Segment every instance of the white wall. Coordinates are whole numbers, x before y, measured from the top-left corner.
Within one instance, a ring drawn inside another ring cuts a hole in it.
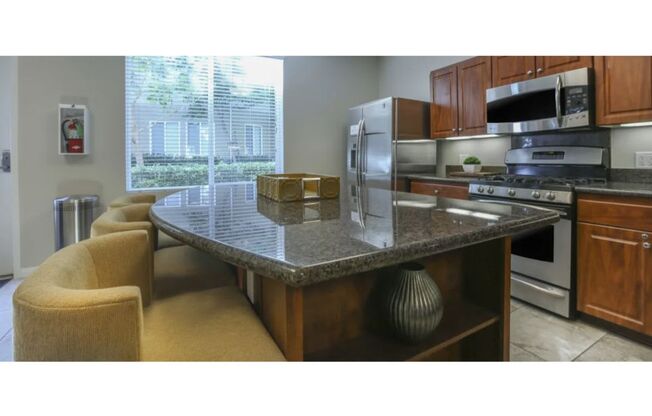
[[[124,59],[120,57],[18,57],[18,132],[20,235],[21,262],[23,268],[36,266],[54,251],[54,239],[52,201],[58,195],[81,193],[98,194],[104,203],[125,192],[124,87]],[[90,138],[91,154],[87,156],[61,156],[57,154],[58,121],[57,110],[59,103],[74,103],[87,105],[90,112],[90,128],[88,132]]]
[[[52,216],[52,200],[58,195],[74,193],[97,193],[104,203],[125,192],[124,85],[124,57],[19,57],[18,62],[18,76],[19,207],[21,214],[19,227],[21,262],[22,269],[36,266],[54,251],[54,236]],[[347,108],[378,97],[378,76],[377,57],[286,57],[285,64],[284,97],[285,151],[284,158],[286,171],[308,171],[344,175],[344,134]],[[76,103],[88,105],[91,117],[90,123],[91,155],[79,157],[57,155],[57,107],[58,103]]]
[[[7,150],[14,151],[15,120],[17,63],[15,57],[0,57],[0,151]],[[13,273],[14,257],[13,247],[14,219],[14,190],[15,173],[11,172],[7,173],[0,171],[0,276]]]
[[[308,172],[339,175],[344,178],[345,170],[345,132],[348,108],[378,98],[378,69],[376,57],[286,57],[284,69],[284,163],[286,172]]]
[[[430,87],[429,82],[430,72],[435,69],[444,67],[464,60],[471,57],[459,56],[454,57],[446,56],[387,56],[379,58],[378,64],[379,82],[379,97],[391,96],[421,100],[426,101],[430,101]]]
[[[622,128],[612,129],[611,136],[611,151],[612,155],[611,162],[613,168],[635,168],[635,152],[640,151],[652,151],[652,127],[638,127],[636,128]]]

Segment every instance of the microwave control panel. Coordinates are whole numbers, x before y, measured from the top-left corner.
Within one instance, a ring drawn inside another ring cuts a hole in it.
[[[564,90],[565,102],[565,108],[564,113],[565,115],[574,114],[586,111],[589,111],[589,90],[588,86],[576,86],[572,87],[569,87]]]

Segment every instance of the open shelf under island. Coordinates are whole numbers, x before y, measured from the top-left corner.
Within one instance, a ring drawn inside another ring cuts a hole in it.
[[[356,189],[355,196],[343,191],[337,200],[278,203],[252,193],[247,184],[227,184],[195,189],[206,204],[187,204],[189,190],[174,194],[156,203],[152,208],[152,220],[164,232],[239,267],[239,284],[248,295],[254,308],[287,359],[312,361],[509,360],[510,270],[511,235],[559,221],[557,212],[521,205],[499,204],[457,200],[369,188]],[[443,318],[431,335],[416,343],[402,341],[393,336],[383,316],[381,297],[384,283],[395,273],[397,266],[408,260],[423,264],[438,286],[444,302]]]

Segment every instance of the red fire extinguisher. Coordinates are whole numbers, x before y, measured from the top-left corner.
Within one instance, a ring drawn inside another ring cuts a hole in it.
[[[84,151],[83,122],[77,119],[67,119],[62,122],[61,128],[66,144],[66,151],[69,153],[83,153]]]

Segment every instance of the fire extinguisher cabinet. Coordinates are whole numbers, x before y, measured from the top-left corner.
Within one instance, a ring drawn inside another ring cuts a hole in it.
[[[89,129],[89,114],[86,106],[78,104],[59,104],[58,117],[58,147],[60,155],[89,155],[89,139],[88,135]]]

